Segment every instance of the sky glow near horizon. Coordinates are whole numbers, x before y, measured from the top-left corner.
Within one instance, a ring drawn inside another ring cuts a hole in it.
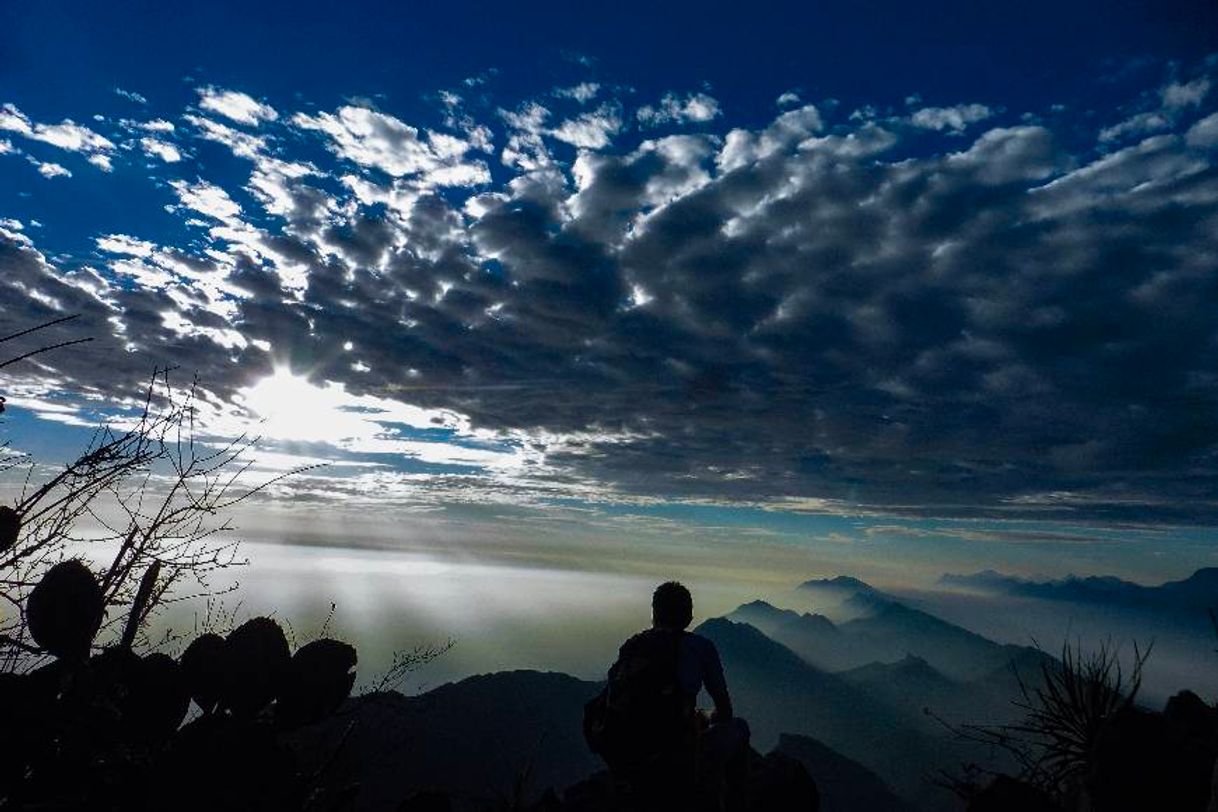
[[[833,66],[795,50],[773,20],[714,29],[719,47],[625,58],[608,26],[601,40],[538,12],[534,51],[489,33],[503,13],[462,29],[441,19],[350,17],[352,40],[334,43],[323,77],[301,37],[323,37],[323,6],[303,6],[290,34],[260,12],[236,30],[223,13],[166,21],[149,7],[126,22],[67,5],[7,11],[18,46],[0,63],[0,320],[3,334],[68,312],[82,317],[51,336],[96,341],[8,371],[6,439],[46,461],[61,459],[101,420],[122,420],[153,368],[199,374],[204,434],[217,442],[248,430],[263,437],[256,475],[327,463],[286,481],[271,492],[301,510],[437,511],[475,529],[509,512],[513,544],[524,544],[531,518],[514,510],[553,518],[544,532],[639,533],[647,545],[680,527],[714,545],[722,527],[741,545],[806,542],[823,560],[848,565],[833,545],[863,544],[856,566],[882,537],[928,563],[1003,561],[1019,571],[1058,574],[1066,568],[1177,575],[1212,561],[1206,531],[1218,521],[1218,43],[1195,31],[1197,20],[1122,11],[1080,50],[1012,22],[944,3],[943,48],[914,55],[895,32],[869,29],[846,12],[804,10],[787,24],[824,43],[843,30],[874,46],[878,64],[835,50]],[[1030,56],[1001,46],[983,58],[968,48],[1005,29],[1010,37],[1047,37],[1038,73]],[[44,32],[61,30],[84,78],[35,51]],[[116,52],[142,29],[157,77]],[[374,25],[437,41],[394,53]],[[273,58],[244,51],[245,39],[292,42]],[[465,56],[436,57],[437,44],[471,37]],[[785,64],[753,40],[765,32],[790,51]]]

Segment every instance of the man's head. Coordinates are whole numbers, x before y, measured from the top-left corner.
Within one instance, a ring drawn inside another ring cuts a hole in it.
[[[692,620],[692,597],[688,589],[677,581],[663,583],[653,592],[652,605],[653,626],[684,630]]]

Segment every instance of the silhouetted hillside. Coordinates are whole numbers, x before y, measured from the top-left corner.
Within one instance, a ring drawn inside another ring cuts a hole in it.
[[[807,736],[782,734],[775,750],[799,761],[817,783],[821,800],[821,812],[915,812],[916,808],[892,792],[880,777],[862,765],[836,752],[815,739]]]
[[[414,698],[392,692],[374,693],[351,700],[344,714],[330,723],[309,732],[317,759],[322,759],[342,740],[352,722],[356,723],[333,764],[334,781],[356,781],[361,785],[353,810],[392,810],[410,790],[433,789],[450,794],[459,809],[476,808],[487,801],[509,796],[514,783],[529,770],[531,797],[550,787],[561,789],[589,776],[603,766],[587,747],[582,736],[583,704],[598,691],[598,685],[558,673],[518,671],[477,676],[442,686]]]

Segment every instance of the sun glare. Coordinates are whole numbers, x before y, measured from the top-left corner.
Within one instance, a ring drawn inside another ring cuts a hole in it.
[[[284,443],[306,443],[330,446],[351,453],[397,454],[428,463],[485,467],[502,470],[519,468],[528,456],[538,456],[516,444],[506,448],[488,448],[483,443],[494,440],[494,435],[473,430],[467,418],[450,410],[430,410],[384,398],[349,393],[342,384],[331,382],[318,385],[281,367],[272,374],[242,391],[242,404],[260,424],[252,432],[268,440]],[[412,434],[412,430],[433,430],[437,428],[451,429],[458,437],[481,442],[471,445]]]
[[[323,387],[313,384],[304,377],[295,375],[285,368],[281,368],[244,391],[244,405],[262,421],[260,432],[265,438],[284,441],[325,443],[338,445],[369,435],[375,428],[357,412],[350,410],[356,401],[341,385],[327,382]]]

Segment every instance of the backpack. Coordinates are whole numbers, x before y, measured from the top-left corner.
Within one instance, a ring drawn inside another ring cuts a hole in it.
[[[659,629],[652,629],[633,636],[621,647],[617,661],[610,670],[607,685],[584,706],[584,734],[589,747],[613,769],[644,763],[680,747],[689,729],[691,705],[680,686],[677,673],[680,641],[683,633]]]

